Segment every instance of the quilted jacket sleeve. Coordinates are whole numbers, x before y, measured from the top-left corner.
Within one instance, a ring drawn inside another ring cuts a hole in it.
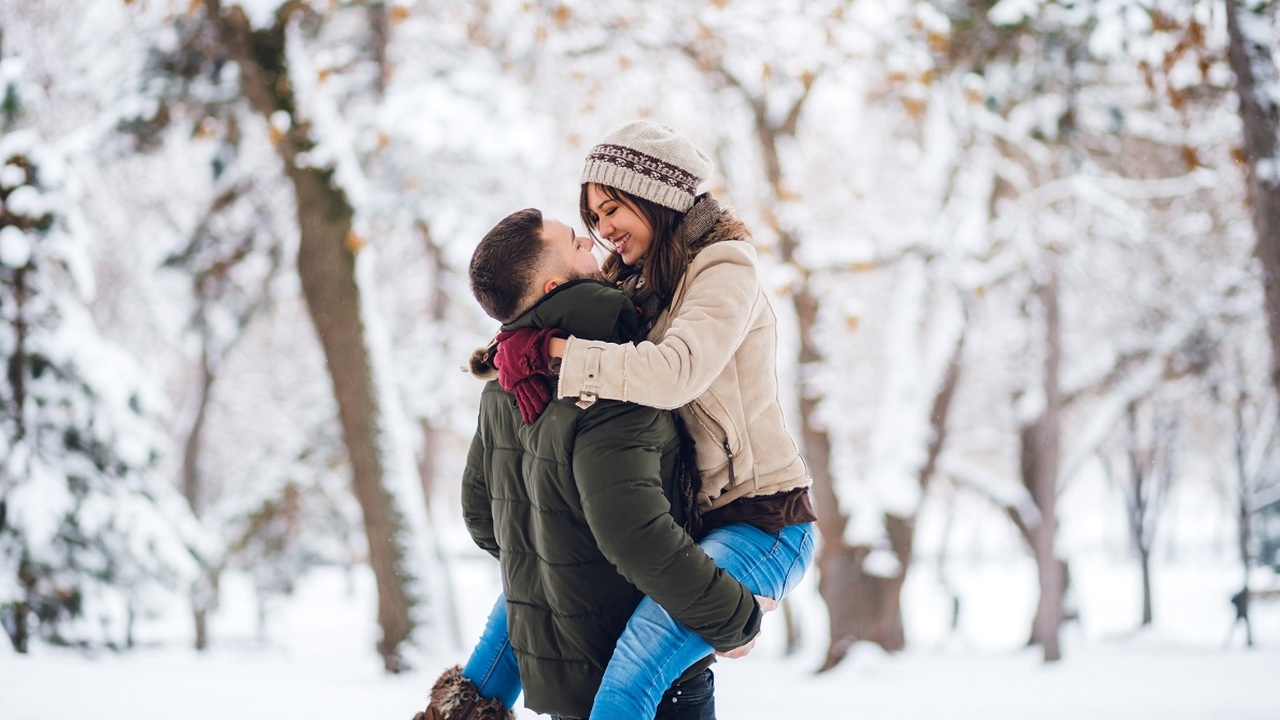
[[[461,494],[464,522],[476,545],[496,558],[500,555],[494,528],[494,521],[488,486],[488,449],[482,432],[483,416],[474,435],[468,454],[462,480]]]
[[[720,568],[673,519],[663,485],[664,472],[673,472],[677,446],[669,413],[642,406],[612,403],[594,408],[580,424],[572,464],[585,516],[602,554],[615,565],[624,577],[665,609],[675,619],[697,633],[718,651],[733,649],[750,641],[759,630],[760,610],[750,590]]]
[[[714,244],[698,254],[686,273],[686,282],[680,304],[660,341],[620,345],[571,337],[567,340],[557,391],[559,397],[594,397],[626,401],[667,409],[678,408],[701,396],[732,360],[750,329],[762,298],[753,251],[747,242],[732,241]]]

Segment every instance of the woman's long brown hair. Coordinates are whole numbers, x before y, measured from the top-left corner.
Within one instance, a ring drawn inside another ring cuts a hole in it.
[[[686,214],[610,186],[597,184],[603,193],[612,200],[628,206],[639,213],[652,231],[652,239],[643,267],[643,279],[658,297],[663,309],[669,307],[679,284],[688,267],[691,257],[689,248],[677,240],[679,226]],[[598,244],[601,240],[597,232],[598,216],[589,206],[587,189],[589,184],[582,184],[580,195],[580,214],[591,236]],[[608,280],[617,283],[624,270],[620,253],[610,248],[609,254],[602,265],[602,271]]]

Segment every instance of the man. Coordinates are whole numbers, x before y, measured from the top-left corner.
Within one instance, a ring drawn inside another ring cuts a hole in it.
[[[640,599],[646,594],[722,653],[748,645],[759,629],[761,610],[751,592],[717,567],[681,528],[684,516],[679,469],[680,441],[673,412],[616,401],[599,401],[584,409],[569,399],[553,401],[536,421],[521,416],[521,394],[551,395],[542,377],[533,376],[512,395],[493,379],[483,388],[477,429],[467,460],[462,489],[465,521],[476,543],[501,561],[505,597],[506,625],[528,708],[564,718],[586,718],[615,644]],[[569,227],[528,208],[500,221],[478,245],[469,267],[473,292],[488,315],[503,322],[503,333],[519,328],[557,328],[581,337],[622,342],[635,341],[638,327],[636,308],[621,292],[597,280],[599,269],[588,238],[580,237]],[[707,661],[688,671],[681,681],[705,676],[706,693],[681,693],[680,711],[696,710],[688,702],[701,694],[707,710],[702,717],[715,717]],[[487,370],[490,351],[472,363],[474,370]],[[436,718],[477,717],[437,712]],[[464,679],[472,699],[476,687]]]

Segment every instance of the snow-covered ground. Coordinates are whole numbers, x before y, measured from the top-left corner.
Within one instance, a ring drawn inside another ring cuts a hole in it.
[[[771,613],[757,650],[746,659],[716,665],[718,715],[725,720],[780,718],[856,718],[860,720],[1025,720],[1198,720],[1221,717],[1236,720],[1276,720],[1280,713],[1280,600],[1255,607],[1255,649],[1243,649],[1243,627],[1227,642],[1233,616],[1228,602],[1234,574],[1216,562],[1158,568],[1156,626],[1136,633],[1136,569],[1107,562],[1075,564],[1083,616],[1064,630],[1064,661],[1049,666],[1019,644],[1030,612],[1029,566],[1016,560],[951,569],[952,585],[963,599],[961,622],[953,633],[945,618],[950,610],[926,572],[912,577],[905,598],[912,648],[891,657],[862,644],[834,671],[817,676],[826,616],[811,576],[790,601],[805,639],[801,652],[788,658],[781,652],[782,615]],[[428,648],[410,673],[386,676],[374,651],[372,581],[363,573],[313,572],[293,597],[272,607],[269,638],[258,641],[252,590],[235,576],[224,585],[224,606],[214,626],[215,647],[202,655],[184,648],[185,620],[181,612],[142,624],[138,633],[147,646],[129,653],[91,655],[39,645],[26,657],[0,649],[0,720],[38,720],[89,717],[95,720],[366,719],[409,720],[439,669],[463,656],[458,648]],[[492,594],[490,567],[478,558],[462,567],[462,633],[468,643],[478,631]],[[520,719],[538,717],[521,709]]]

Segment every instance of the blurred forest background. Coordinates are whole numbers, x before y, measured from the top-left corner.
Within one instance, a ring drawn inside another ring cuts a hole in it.
[[[5,0],[0,9],[0,390],[0,622],[18,653],[34,642],[126,649],[157,606],[177,595],[190,605],[192,645],[204,648],[225,572],[250,573],[264,604],[319,566],[369,564],[376,578],[381,657],[389,672],[403,668],[405,646],[457,633],[452,575],[457,483],[480,389],[458,366],[497,329],[471,300],[464,269],[476,240],[505,213],[533,205],[576,226],[577,170],[592,141],[623,120],[648,116],[685,132],[718,161],[712,188],[752,226],[782,329],[780,371],[820,512],[819,588],[829,615],[825,668],[837,665],[856,641],[903,649],[902,583],[922,557],[945,585],[953,558],[1010,546],[1036,563],[1039,602],[1025,636],[1056,661],[1061,624],[1080,612],[1070,581],[1073,558],[1093,552],[1129,560],[1144,587],[1141,623],[1151,623],[1153,558],[1204,557],[1238,568],[1242,600],[1270,597],[1280,537],[1280,457],[1277,446],[1280,231],[1280,4],[1270,0],[648,0],[644,3],[577,0]]]

